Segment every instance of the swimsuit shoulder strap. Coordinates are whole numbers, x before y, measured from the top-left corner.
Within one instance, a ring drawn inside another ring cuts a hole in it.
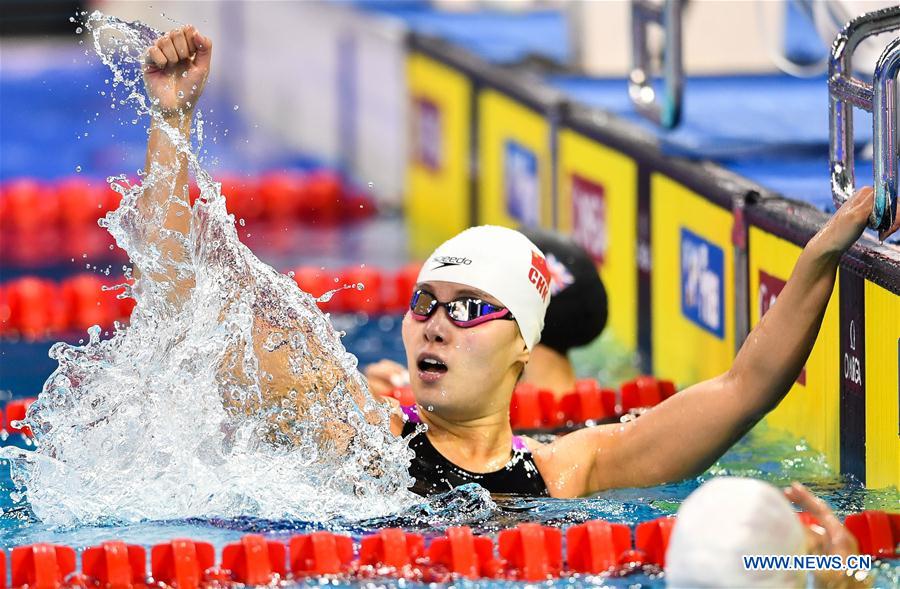
[[[530,452],[529,448],[523,438],[517,435],[513,435],[512,446],[514,451]]]
[[[408,423],[416,424],[421,423],[421,420],[418,413],[416,405],[408,405],[406,406],[401,406],[401,410],[406,417]]]

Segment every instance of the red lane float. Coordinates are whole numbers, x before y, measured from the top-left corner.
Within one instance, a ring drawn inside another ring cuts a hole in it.
[[[510,405],[510,422],[513,428],[520,429],[537,429],[550,420],[551,416],[545,416],[542,410],[541,395],[546,395],[549,391],[540,391],[535,386],[528,384],[520,384],[515,389]]]
[[[562,534],[560,530],[534,523],[524,523],[511,530],[502,530],[498,536],[498,552],[503,561],[504,577],[512,580],[535,581],[542,581],[558,576],[562,569]]]
[[[345,221],[354,221],[371,216],[376,210],[365,192],[349,185],[336,173],[326,170],[303,172],[288,170],[267,173],[258,178],[229,172],[217,174],[229,211],[246,220],[267,219],[288,222],[299,221],[330,224]],[[98,219],[117,206],[121,197],[105,181],[78,175],[57,181],[47,182],[31,178],[16,178],[0,184],[0,230],[5,231],[21,231],[30,233],[45,228],[93,226]],[[199,195],[199,190],[193,183],[189,188],[189,197],[192,204]]]
[[[30,437],[33,435],[29,426],[21,427],[17,423],[25,418],[27,411],[31,404],[37,400],[34,398],[26,398],[24,399],[19,399],[8,402],[5,409],[5,419],[6,431],[11,434],[21,434]]]
[[[359,565],[373,568],[375,572],[381,573],[386,569],[397,572],[401,577],[410,574],[410,569],[420,561],[424,555],[425,549],[424,537],[419,534],[409,533],[397,528],[386,528],[373,535],[362,538],[360,546]]]
[[[54,192],[45,183],[29,178],[18,178],[4,183],[0,188],[0,200],[4,201],[3,212],[3,229],[14,229],[22,231],[32,231],[42,227],[55,225],[59,217],[58,201]]]
[[[577,381],[575,390],[557,397],[552,391],[539,389],[527,383],[518,385],[513,392],[510,409],[510,421],[514,430],[553,430],[613,420],[631,412],[638,412],[654,406],[674,394],[675,386],[671,381],[660,380],[650,376],[643,376],[623,383],[619,392],[602,386],[591,378]],[[412,405],[414,400],[404,389],[396,389],[387,395],[399,399],[409,399],[409,403],[401,400],[404,405]],[[635,394],[641,389],[655,391],[655,394]]]
[[[658,565],[665,568],[665,556],[675,521],[675,517],[664,517],[638,524],[635,530],[635,548],[645,555],[645,563]]]
[[[389,392],[386,396],[391,397],[399,401],[401,406],[410,406],[415,405],[415,399],[410,386],[405,386],[396,388]]]
[[[881,511],[868,510],[857,514],[848,515],[844,523],[845,527],[857,538],[860,552],[878,558],[891,558],[900,555],[897,548],[900,543],[900,513],[889,514]]]
[[[337,271],[328,269],[305,266],[298,267],[292,270],[294,280],[301,289],[317,299],[327,292],[336,291],[329,300],[320,302],[319,306],[325,311],[337,313],[362,313],[369,314],[396,313],[405,313],[418,275],[419,266],[411,264],[394,271],[385,270],[363,266],[345,268]],[[363,289],[357,288],[362,283]]]
[[[293,219],[297,216],[306,188],[304,175],[297,172],[284,171],[286,172],[272,172],[265,175],[259,181],[259,193],[263,203],[264,216],[273,220],[284,220]]]
[[[21,277],[0,285],[0,336],[21,337],[31,340],[53,337],[70,330],[82,331],[95,324],[107,329],[116,321],[126,321],[136,303],[130,297],[118,298],[120,290],[108,290],[125,279],[114,280],[86,272],[69,277],[58,283],[47,279],[30,276]],[[293,280],[301,289],[317,298],[331,291],[336,291],[330,299],[318,305],[327,312],[376,314],[405,312],[418,272],[418,266],[410,265],[395,271],[364,267],[352,267],[338,271],[309,267],[299,267],[292,271]]]
[[[332,172],[326,171],[317,171],[307,177],[305,183],[304,190],[298,203],[299,218],[309,222],[321,222],[327,224],[335,223],[340,218],[342,202],[343,190],[340,178]]]
[[[375,314],[383,311],[385,307],[382,295],[383,285],[382,273],[377,269],[365,267],[354,267],[344,269],[339,276],[342,284],[351,286],[346,293],[341,293],[345,309],[368,314]]]
[[[74,549],[70,547],[41,543],[28,546],[17,547],[12,550],[10,561],[12,587],[20,587],[27,586],[31,589],[56,589],[64,584],[68,576],[75,572],[76,566],[76,555]],[[3,576],[5,579],[5,568]]]
[[[550,431],[617,419],[626,413],[616,410],[616,393],[613,389],[603,388],[595,381],[584,379],[576,383],[576,391],[563,395],[558,401],[552,392],[538,389],[531,384],[521,384],[516,387],[512,396],[510,408],[510,422],[514,430],[546,430]],[[6,413],[6,422],[23,419],[27,407],[35,399],[22,399],[8,403]],[[415,399],[410,386],[394,388],[385,395],[395,399],[403,406],[415,405]],[[658,387],[674,387],[671,382],[659,380]],[[647,382],[657,380],[649,376],[639,377]],[[650,407],[631,408],[644,410]],[[579,402],[576,407],[573,400]],[[17,429],[9,429],[18,433]]]
[[[350,537],[322,531],[306,535],[296,536],[291,539],[289,546],[290,569],[293,577],[301,577],[344,574],[349,573],[352,568],[354,557],[353,543]]]
[[[323,268],[305,267],[297,267],[293,272],[293,279],[300,289],[309,294],[315,298],[318,298],[337,287],[331,272]]]
[[[474,536],[470,528],[464,526],[448,528],[445,535],[432,540],[427,551],[428,558],[432,566],[443,567],[449,573],[470,579],[487,578],[497,578],[501,570],[500,561],[495,558],[493,542],[490,538]]]
[[[262,535],[251,534],[243,537],[239,543],[231,544],[225,546],[222,553],[221,568],[230,572],[232,580],[245,585],[267,585],[278,579],[286,577],[286,548],[283,543],[272,541],[266,541]]]
[[[348,578],[394,577],[429,582],[451,582],[455,579],[496,579],[537,582],[573,574],[600,574],[631,569],[637,565],[665,566],[665,555],[676,517],[666,517],[639,523],[633,530],[627,525],[594,520],[567,528],[565,558],[562,549],[562,530],[529,522],[498,532],[496,551],[491,537],[477,536],[466,526],[448,528],[445,534],[426,544],[422,535],[388,528],[362,538],[357,556],[351,537],[329,532],[318,532],[292,537],[287,545],[252,533],[224,547],[218,566],[212,544],[180,538],[151,547],[151,580],[146,577],[146,550],[142,547],[115,541],[84,549],[81,571],[76,572],[75,552],[71,547],[40,544],[13,548],[10,559],[12,586],[39,589],[66,586],[91,587],[143,587],[152,580],[156,586],[186,589],[205,587],[233,587],[271,584],[281,579],[301,579],[323,575],[338,575]],[[896,557],[895,547],[900,541],[900,515],[873,510],[847,516],[844,524],[858,540],[862,553],[879,558]],[[6,555],[0,550],[0,589],[6,585]],[[810,519],[797,515],[804,523]]]
[[[128,319],[134,306],[133,298],[118,299],[119,290],[110,290],[110,287],[123,282],[104,279],[90,273],[82,273],[66,279],[59,284],[49,280],[35,277],[23,277],[10,281],[0,289],[0,336],[19,336],[31,340],[46,338],[72,330],[83,331],[96,324],[104,328],[111,327],[114,321]]]
[[[110,188],[105,182],[91,181],[83,177],[73,177],[61,181],[56,188],[56,194],[58,201],[60,223],[64,226],[72,228],[91,227],[96,225],[98,219],[104,216],[108,211],[117,207],[121,196]]]
[[[65,311],[59,293],[59,286],[50,280],[33,277],[22,277],[6,284],[6,294],[9,319],[3,327],[4,333],[17,332],[28,339],[36,339],[63,330],[66,325]]]
[[[221,184],[221,192],[226,195],[226,203],[228,211],[234,215],[236,219],[243,219],[247,221],[255,221],[263,217],[266,209],[264,201],[260,193],[260,183],[258,179],[250,177],[241,176],[234,174],[226,173],[221,175],[217,179]]]
[[[631,532],[628,526],[623,524],[615,524],[599,520],[595,520],[569,527],[566,532],[566,554],[569,570],[576,572],[597,574],[602,573],[614,568],[618,564],[621,555],[631,550]]]
[[[644,407],[651,407],[659,404],[662,400],[662,395],[659,389],[658,381],[651,377],[639,377],[622,384],[620,389],[621,393],[621,405],[624,413],[632,409]]]
[[[142,546],[128,544],[118,541],[103,542],[99,547],[86,548],[82,555],[82,572],[92,585],[98,584],[101,586],[123,588],[144,586],[146,582],[146,551]]]
[[[104,284],[98,276],[91,274],[81,274],[65,280],[62,284],[61,292],[63,303],[68,311],[68,317],[67,326],[73,329],[84,330],[93,325],[107,326],[112,325],[113,321],[118,318],[118,305],[109,300],[102,288]]]
[[[421,266],[418,264],[408,264],[391,275],[386,276],[383,282],[384,288],[383,295],[384,311],[388,313],[396,313],[403,314],[408,310],[411,297],[416,284],[417,279]]]
[[[569,424],[601,421],[613,417],[617,414],[616,407],[616,394],[612,389],[601,388],[596,381],[589,379],[578,380],[574,392],[565,394],[559,401],[559,408],[564,422]]]
[[[205,580],[205,573],[215,566],[215,551],[212,544],[204,542],[198,542],[188,539],[174,539],[168,543],[153,546],[151,552],[151,565],[152,577],[157,581],[170,586],[176,586],[180,589],[198,589]]]

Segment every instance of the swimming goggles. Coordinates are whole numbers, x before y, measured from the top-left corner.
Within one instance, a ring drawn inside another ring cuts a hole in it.
[[[449,318],[455,325],[465,328],[472,327],[491,320],[500,319],[514,320],[513,316],[507,308],[491,304],[474,297],[461,297],[445,303],[439,302],[433,294],[425,290],[418,289],[414,291],[410,303],[411,316],[418,321],[425,321],[432,315],[438,306],[445,307]]]

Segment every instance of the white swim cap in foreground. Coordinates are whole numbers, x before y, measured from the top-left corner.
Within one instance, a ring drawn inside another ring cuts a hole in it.
[[[543,254],[531,241],[518,231],[497,226],[479,226],[465,230],[442,244],[431,255],[422,266],[417,281],[422,282],[440,281],[457,283],[478,289],[495,298],[512,313],[529,350],[539,342],[545,314],[550,298],[550,274]]]
[[[680,507],[666,555],[666,581],[669,588],[745,588],[766,587],[793,588],[806,586],[806,575],[803,571],[745,570],[742,555],[801,555],[806,553],[805,536],[802,525],[788,501],[780,491],[768,483],[747,478],[721,477],[708,481],[690,495]]]

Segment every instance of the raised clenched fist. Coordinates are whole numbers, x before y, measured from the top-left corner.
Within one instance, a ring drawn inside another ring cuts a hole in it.
[[[144,72],[145,85],[153,107],[165,116],[183,115],[192,113],[203,91],[209,72],[212,48],[211,40],[201,34],[191,25],[186,25],[161,36],[147,51]]]

